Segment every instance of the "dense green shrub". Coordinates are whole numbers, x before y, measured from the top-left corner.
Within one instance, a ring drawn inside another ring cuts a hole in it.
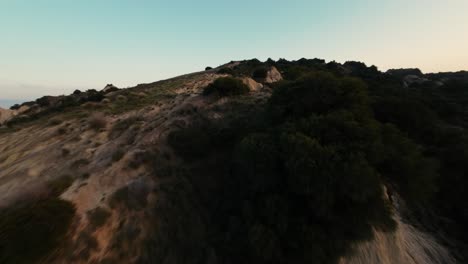
[[[228,67],[224,67],[220,69],[216,72],[219,74],[227,74],[232,75],[234,74],[234,70],[232,68]]]
[[[116,150],[112,155],[112,158],[111,158],[113,162],[116,162],[122,159],[125,154],[124,150],[120,149]]]
[[[72,184],[73,180],[68,176],[63,176],[48,182],[49,193],[39,198],[20,201],[8,207],[0,209],[0,263],[17,263],[19,264],[36,263],[50,255],[66,238],[67,231],[70,226],[75,213],[75,208],[73,204],[67,201],[60,199],[59,196]]]
[[[345,109],[354,113],[365,116],[369,114],[368,98],[365,84],[357,79],[349,78],[335,78],[332,74],[324,72],[314,72],[294,82],[287,82],[276,89],[270,100],[270,111],[275,118],[280,120],[284,118],[298,118],[305,117],[313,113],[324,114],[331,111],[335,111]]]
[[[437,226],[436,233],[445,232],[456,245],[461,255],[468,256],[468,229],[466,224],[468,220],[468,215],[464,201],[465,193],[463,186],[468,186],[468,157],[466,149],[468,149],[468,83],[459,80],[450,78],[462,73],[430,74],[430,78],[443,78],[443,85],[426,82],[420,85],[402,88],[399,79],[385,77],[374,80],[368,80],[372,97],[372,105],[377,121],[392,124],[393,128],[387,128],[383,134],[389,143],[396,138],[399,143],[390,148],[386,155],[394,157],[397,161],[391,164],[385,161],[380,165],[389,169],[400,168],[404,172],[398,175],[394,173],[394,180],[400,182],[398,191],[405,193],[409,203],[414,202],[414,196],[426,196],[436,190],[431,199],[422,209],[418,206],[411,207],[413,213],[417,215],[417,221],[423,220],[430,226]],[[401,142],[401,137],[410,137],[410,142]],[[421,179],[418,184],[409,182],[415,179]],[[419,167],[424,163],[429,171]],[[402,132],[394,132],[395,127]],[[451,225],[445,224],[448,218]],[[434,167],[438,175],[434,175]],[[441,218],[433,217],[440,214]],[[421,169],[415,172],[416,167]],[[415,142],[420,146],[414,146]],[[419,161],[415,163],[414,158]]]
[[[212,83],[205,88],[203,92],[204,95],[210,95],[214,94],[214,95],[222,97],[227,96],[232,96],[245,94],[249,92],[249,87],[240,80],[235,78],[229,77],[223,77],[217,79]]]
[[[42,107],[46,107],[50,105],[50,98],[48,96],[44,96],[40,98],[39,98],[35,101],[38,105]]]
[[[270,190],[280,184],[280,179],[278,176],[278,171],[280,171],[281,167],[279,163],[280,159],[280,155],[278,147],[274,144],[275,140],[271,135],[263,133],[256,133],[246,137],[237,145],[235,153],[234,168],[237,172],[237,174],[243,176],[243,181],[249,189],[260,192]]]
[[[61,128],[60,126],[57,130],[57,134],[60,135],[65,135],[67,132],[68,131],[66,127],[62,126]]]
[[[86,166],[90,164],[90,161],[88,159],[80,158],[82,159],[78,159],[72,162],[74,163],[71,164],[71,168],[76,169],[78,169]]]
[[[6,209],[0,210],[0,263],[35,263],[45,257],[64,241],[66,233],[74,215],[75,209],[71,203],[57,198],[50,198],[37,201],[29,201],[21,204],[17,204]]]
[[[107,219],[111,216],[111,213],[105,209],[100,207],[98,207],[94,209],[87,212],[87,216],[89,224],[93,230],[102,226],[106,223]]]
[[[190,177],[194,186],[198,188],[208,208],[218,236],[230,238],[216,247],[218,254],[234,261],[245,262],[268,263],[274,260],[279,263],[335,263],[340,256],[349,252],[350,242],[372,238],[372,227],[387,231],[395,227],[388,200],[384,200],[383,184],[390,184],[416,201],[424,201],[435,191],[432,187],[436,169],[415,144],[396,129],[381,124],[374,119],[366,86],[363,82],[352,78],[340,78],[328,73],[316,72],[292,82],[287,82],[275,89],[267,108],[267,114],[259,126],[250,126],[232,122],[230,130],[241,137],[225,137],[228,133],[214,133],[223,130],[221,123],[212,123],[208,126],[193,126],[171,133],[168,141],[178,155],[182,156],[188,164],[198,164]],[[236,142],[220,151],[215,142],[229,142]],[[217,186],[204,191],[209,181],[211,186]],[[216,154],[216,165],[211,161]]]
[[[268,68],[266,67],[257,67],[253,72],[252,77],[255,79],[263,79],[267,77],[268,72]]]
[[[168,142],[174,149],[177,153],[179,155],[185,159],[189,160],[198,157],[196,158],[202,157],[207,154],[211,147],[211,140],[207,132],[209,128],[209,124],[205,122],[197,122],[199,123],[193,124],[188,128],[176,130],[170,132],[168,136]]]
[[[112,209],[121,208],[121,209],[125,208],[131,210],[139,210],[145,208],[147,204],[147,196],[149,191],[146,185],[141,182],[137,180],[128,184],[128,185],[124,186],[117,190],[110,196],[109,201],[109,205]]]
[[[280,263],[286,263],[292,259],[302,263],[309,261],[316,261],[320,263],[334,263],[339,256],[348,252],[349,242],[358,240],[371,238],[371,226],[391,231],[394,227],[388,203],[383,199],[381,171],[375,166],[374,154],[382,144],[378,133],[379,126],[371,120],[358,118],[351,111],[356,107],[352,106],[342,107],[340,112],[333,111],[334,107],[324,108],[329,114],[321,115],[314,111],[309,111],[309,118],[304,118],[305,113],[295,117],[293,112],[286,112],[294,116],[284,116],[279,127],[267,134],[254,134],[242,140],[237,150],[234,176],[240,178],[239,182],[248,186],[250,191],[239,191],[241,197],[250,197],[254,207],[253,212],[263,212],[263,205],[260,201],[272,195],[278,196],[283,206],[277,209],[288,208],[289,213],[279,226],[277,222],[262,217],[253,213],[255,221],[267,226],[271,236],[280,241],[296,241],[296,247],[286,242],[275,246],[275,259],[281,259]],[[251,252],[254,256],[263,250],[253,247]],[[301,227],[295,226],[297,222],[301,223]],[[254,258],[261,259],[262,255],[258,255]],[[285,214],[278,211],[274,215]],[[335,244],[325,244],[331,240]]]
[[[381,128],[382,141],[385,147],[381,152],[382,158],[378,165],[379,169],[384,172],[390,181],[397,185],[398,192],[403,196],[408,203],[416,203],[426,201],[436,192],[435,182],[438,175],[439,164],[437,160],[425,157],[422,152],[420,147],[406,137],[395,127],[391,125],[386,125]]]
[[[73,184],[74,180],[71,176],[65,175],[64,175],[48,182],[47,185],[48,189],[53,196],[58,196],[62,194],[64,192]]]
[[[47,123],[47,126],[55,126],[60,124],[64,121],[63,120],[55,118],[52,118],[54,119],[50,119]]]

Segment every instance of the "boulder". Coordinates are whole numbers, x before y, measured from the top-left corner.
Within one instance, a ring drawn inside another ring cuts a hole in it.
[[[262,84],[257,82],[251,78],[247,77],[243,77],[245,78],[242,78],[242,82],[246,85],[248,86],[250,91],[256,91],[262,88],[263,88],[263,86]]]
[[[267,72],[266,77],[263,82],[266,83],[270,84],[273,83],[283,80],[283,78],[281,74],[276,67],[272,66]]]

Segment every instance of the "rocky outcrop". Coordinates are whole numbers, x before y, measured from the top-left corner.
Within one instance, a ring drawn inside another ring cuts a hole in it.
[[[257,91],[262,88],[263,88],[263,84],[257,82],[251,78],[247,77],[243,77],[245,78],[242,78],[242,82],[246,85],[248,86],[250,91]]]
[[[271,67],[267,72],[266,76],[263,82],[266,83],[270,84],[273,83],[283,80],[283,78],[281,74],[276,67]]]
[[[25,105],[21,105],[23,106],[19,106],[14,109],[6,109],[0,108],[0,126],[7,124],[7,122],[13,119],[16,119],[24,117],[24,115],[23,114],[27,112],[31,109],[31,106]]]
[[[422,84],[426,82],[429,82],[430,80],[426,78],[415,75],[408,75],[403,78],[403,85],[404,87],[408,87],[414,84]]]
[[[107,93],[119,90],[119,88],[118,88],[112,84],[107,84],[102,90],[102,92]]]
[[[1,125],[5,122],[9,120],[14,115],[14,111],[12,110],[0,108],[0,125]]]

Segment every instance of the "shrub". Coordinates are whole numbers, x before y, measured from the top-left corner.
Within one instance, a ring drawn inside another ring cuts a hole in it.
[[[122,158],[125,154],[125,152],[121,149],[119,149],[115,151],[112,156],[112,161],[115,162],[116,162],[122,159]]]
[[[88,221],[93,231],[94,230],[102,226],[106,223],[107,220],[111,215],[112,214],[105,209],[100,207],[98,207],[94,209],[87,212]]]
[[[54,119],[50,119],[47,123],[47,126],[55,126],[61,124],[63,121],[59,119],[55,118],[52,118]]]
[[[265,67],[259,67],[255,69],[252,76],[255,79],[262,79],[266,78],[268,73],[268,69]]]
[[[147,197],[149,193],[148,187],[143,181],[137,180],[117,190],[110,196],[109,201],[109,206],[114,209],[122,205],[125,208],[133,210],[139,210],[145,208],[147,205]]]
[[[109,206],[114,209],[115,208],[121,204],[127,205],[128,200],[130,199],[129,194],[129,190],[128,186],[125,186],[115,191],[110,197],[109,202]]]
[[[81,174],[80,179],[85,180],[89,178],[90,177],[90,173],[89,172],[85,172]]]
[[[220,69],[216,72],[219,74],[227,74],[232,75],[234,74],[234,70],[232,68],[228,67],[225,67]]]
[[[91,89],[86,91],[86,101],[95,102],[99,102],[105,98],[105,96],[100,92],[99,92],[94,89]]]
[[[131,117],[117,121],[112,127],[109,134],[109,138],[111,139],[115,139],[119,137],[136,123],[143,120],[140,117],[136,116],[129,116]]]
[[[73,183],[73,179],[69,176],[63,176],[46,183],[49,190],[48,195],[37,200],[32,200],[22,201],[9,207],[4,209],[0,209],[0,263],[35,263],[52,252],[59,244],[64,242],[66,234],[75,213],[75,208],[73,204],[67,201],[62,200],[58,197]]]
[[[324,73],[313,73],[294,82],[287,82],[274,91],[267,108],[266,120],[257,120],[257,126],[239,125],[232,127],[220,122],[195,124],[169,134],[168,142],[179,155],[198,169],[191,170],[190,181],[196,189],[201,188],[207,203],[212,203],[213,222],[221,231],[219,237],[230,237],[217,249],[230,248],[253,263],[270,263],[273,259],[280,263],[288,263],[292,261],[299,263],[334,263],[341,256],[347,253],[352,241],[371,239],[373,227],[383,230],[391,230],[395,227],[388,204],[383,198],[381,173],[385,172],[378,164],[379,159],[373,157],[384,144],[379,136],[379,125],[372,117],[366,87],[362,82],[349,78],[340,78]],[[425,163],[415,163],[415,167],[421,168]],[[205,187],[208,181],[210,186],[220,186],[218,191],[215,187]],[[241,108],[230,109],[238,114]]]
[[[409,203],[416,204],[422,202],[427,201],[436,190],[435,181],[438,175],[439,164],[436,160],[424,157],[420,147],[415,144],[395,127],[391,125],[385,125],[382,129],[382,140],[385,147],[381,152],[382,158],[378,165],[383,174],[391,181],[396,184],[396,187],[400,195]]]
[[[64,192],[73,184],[74,180],[71,176],[65,175],[64,175],[48,182],[47,185],[51,194],[55,196],[59,196]]]
[[[89,164],[90,162],[89,160],[85,159],[79,159],[75,160],[71,165],[71,168],[76,169],[82,168],[83,167]]]
[[[36,263],[53,252],[55,248],[64,242],[67,231],[72,221],[75,212],[75,208],[72,203],[54,197],[35,201],[30,201],[20,204],[16,204],[0,211],[0,263],[15,263],[19,264]]]
[[[40,98],[39,98],[35,101],[39,106],[44,107],[48,106],[50,105],[50,101],[48,96],[44,96]]]
[[[308,116],[313,113],[320,114],[325,114],[334,111],[345,109],[362,116],[369,116],[370,112],[370,108],[368,104],[369,99],[367,93],[367,87],[362,81],[352,78],[337,78],[329,73],[320,72],[316,73],[312,73],[294,82],[286,82],[275,90],[270,100],[270,111],[275,118],[291,118],[295,119]]]
[[[272,136],[267,134],[258,134],[252,134],[244,138],[238,145],[235,151],[235,169],[238,175],[242,175],[247,186],[251,189],[257,191],[265,191],[277,187],[280,181],[277,173],[280,169],[279,160],[279,151]]]
[[[217,79],[212,83],[205,88],[203,92],[204,95],[209,95],[213,94],[221,97],[228,96],[232,96],[246,94],[249,92],[249,87],[240,80],[235,78],[229,77],[223,77]]]
[[[149,163],[153,160],[154,156],[155,156],[153,152],[148,150],[140,150],[134,152],[128,162],[128,167],[132,169],[137,169],[141,166]]]
[[[175,130],[169,133],[168,138],[168,142],[171,147],[176,151],[176,153],[185,159],[188,160],[204,156],[211,148],[211,141],[209,136],[207,133],[207,128],[206,124],[194,124],[188,128],[184,129]]]
[[[205,71],[208,71],[213,69],[213,68],[209,66],[205,68]]]
[[[88,121],[89,125],[90,128],[95,130],[97,131],[106,127],[107,122],[105,117],[103,114],[97,113],[90,117]]]
[[[63,148],[62,151],[62,156],[68,156],[70,154],[70,150],[65,148]]]
[[[57,129],[57,134],[59,135],[63,135],[67,133],[67,128],[65,127],[61,127]]]
[[[90,234],[90,233],[86,231],[81,231],[83,232],[80,232],[76,240],[76,246],[81,248],[81,250],[80,250],[75,253],[74,254],[73,259],[75,260],[79,259],[84,260],[88,260],[90,257],[91,252],[97,249],[99,245],[95,237]]]
[[[12,110],[17,110],[22,106],[19,104],[15,104],[9,108]]]

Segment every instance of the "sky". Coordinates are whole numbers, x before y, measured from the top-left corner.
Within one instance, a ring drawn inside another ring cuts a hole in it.
[[[381,70],[392,68],[418,67],[425,72],[468,70],[468,0],[458,0],[249,0],[224,1],[220,0],[126,0],[0,0],[0,106],[8,106],[14,102],[34,99],[43,95],[70,94],[73,90],[100,89],[110,83],[122,88],[155,81],[191,72],[203,70],[207,66],[217,66],[233,60],[257,58],[261,60],[285,58],[291,60],[306,58],[319,58],[341,62],[352,60],[362,61],[369,65],[375,65]]]

